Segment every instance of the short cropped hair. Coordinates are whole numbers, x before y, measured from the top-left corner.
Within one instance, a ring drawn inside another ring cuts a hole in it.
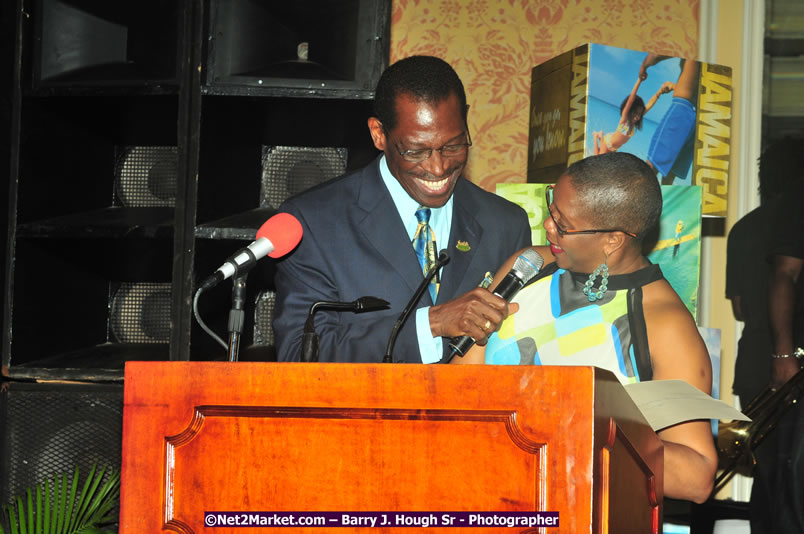
[[[383,125],[387,131],[393,130],[397,124],[396,107],[397,97],[402,94],[411,96],[414,100],[431,104],[443,101],[453,94],[457,95],[464,123],[466,123],[467,110],[464,86],[455,70],[445,61],[437,57],[416,55],[398,61],[387,68],[382,74],[375,90],[374,107],[374,115]]]
[[[584,215],[590,218],[597,228],[611,228],[631,232],[637,235],[638,243],[659,221],[662,209],[661,189],[655,172],[641,159],[631,154],[620,152],[611,152],[604,154],[588,157],[570,165],[564,173],[570,178],[580,200],[585,207]]]

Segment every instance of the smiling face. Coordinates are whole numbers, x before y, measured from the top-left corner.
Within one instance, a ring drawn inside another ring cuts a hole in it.
[[[558,226],[563,230],[580,230],[595,228],[595,223],[584,216],[585,208],[576,192],[571,179],[568,175],[563,175],[557,182],[553,190],[553,202],[548,208],[551,216],[547,216],[543,224],[550,247],[551,252],[560,268],[580,273],[590,273],[605,260],[604,245],[607,233],[559,235]]]
[[[645,113],[645,107],[637,104],[635,104],[631,112],[630,117],[630,121],[633,126],[638,126],[641,122],[644,117]]]
[[[416,100],[409,95],[403,93],[396,98],[397,125],[387,133],[377,118],[369,118],[369,126],[375,146],[384,152],[389,169],[408,194],[421,205],[433,208],[443,206],[449,199],[466,165],[468,151],[452,157],[444,157],[437,149],[447,145],[467,143],[467,130],[462,115],[458,98],[452,93],[448,98],[432,103]],[[404,159],[399,152],[422,149],[434,149],[428,159],[418,162],[411,162]]]

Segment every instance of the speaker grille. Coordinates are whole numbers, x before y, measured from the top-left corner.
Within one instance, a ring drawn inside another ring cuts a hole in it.
[[[32,486],[64,472],[71,476],[75,466],[79,468],[81,481],[85,478],[94,463],[119,469],[121,464],[123,386],[110,385],[22,384],[10,383],[4,394],[5,413],[4,464],[8,468],[4,476],[4,503]]]
[[[313,186],[340,175],[346,171],[347,153],[346,148],[293,147],[285,146],[264,146],[262,160],[262,185],[260,207],[277,209],[284,200]]]
[[[264,291],[259,294],[256,299],[253,344],[259,346],[268,346],[273,347],[275,343],[274,333],[272,325],[276,296],[275,292],[269,291]]]
[[[122,283],[111,299],[110,326],[112,340],[118,343],[169,343],[170,329],[171,295],[171,283]]]
[[[118,201],[125,207],[175,207],[175,202],[177,183],[177,174],[178,154],[177,147],[155,146],[122,147],[117,158],[115,188]]]

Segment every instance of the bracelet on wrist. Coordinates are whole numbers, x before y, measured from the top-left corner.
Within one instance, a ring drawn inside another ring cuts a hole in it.
[[[773,354],[770,356],[774,359],[795,358],[800,358],[804,357],[804,349],[798,346],[792,353],[784,354]]]

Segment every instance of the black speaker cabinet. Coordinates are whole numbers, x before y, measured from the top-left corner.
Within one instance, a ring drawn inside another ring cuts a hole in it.
[[[33,76],[34,85],[38,87],[109,86],[137,84],[154,85],[167,83],[177,84],[181,28],[181,1],[145,0],[137,2],[111,2],[100,0],[35,0],[33,12],[34,17]]]
[[[175,207],[177,183],[178,149],[174,146],[134,146],[130,147],[117,147],[118,154],[115,169],[115,194],[117,202],[121,205],[127,207]]]
[[[258,294],[255,301],[254,328],[254,345],[273,347],[275,346],[275,338],[272,325],[274,317],[274,312],[276,297],[275,291],[267,290]]]
[[[121,461],[123,390],[122,384],[81,384],[4,382],[0,396],[0,415],[3,431],[1,456],[2,503],[8,503],[11,498],[24,492],[28,488],[62,473],[71,476],[75,466],[79,468],[81,481],[88,474],[93,464],[119,469]]]
[[[110,305],[109,338],[113,343],[128,344],[168,344],[170,332],[171,288],[169,283],[138,282],[134,283],[126,282],[119,285],[113,293]]]
[[[344,96],[356,98],[371,96],[388,57],[390,26],[390,0],[299,0],[292,2],[278,2],[274,0],[211,0],[208,31],[206,84],[210,86],[241,85],[266,88],[302,89],[304,96],[317,95]]]
[[[288,198],[304,191],[327,180],[345,173],[347,165],[347,149],[327,147],[308,147],[264,146],[263,149],[262,166],[261,195],[260,207],[267,207],[278,209],[282,202]]]
[[[1,2],[0,39],[13,63],[8,164],[7,233],[0,375],[16,382],[40,380],[111,382],[122,379],[126,360],[218,360],[222,347],[197,324],[192,311],[198,283],[235,251],[252,241],[256,232],[285,199],[327,179],[370,162],[377,154],[366,129],[375,85],[388,62],[391,0],[15,0]],[[273,263],[268,258],[250,273],[247,316],[256,323],[244,329],[242,346],[263,352],[272,350]],[[223,336],[232,299],[230,282],[205,293],[198,304],[205,322]]]

